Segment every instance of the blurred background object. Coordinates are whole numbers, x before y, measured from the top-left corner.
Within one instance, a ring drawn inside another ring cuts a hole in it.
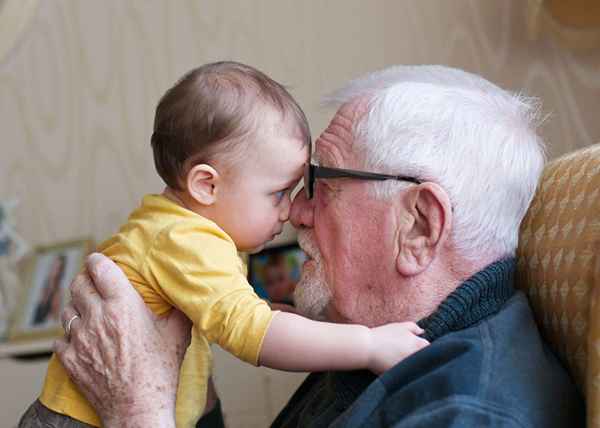
[[[16,220],[14,216],[14,209],[18,203],[15,200],[4,202],[0,201],[0,341],[5,337],[8,331],[10,318],[14,310],[17,303],[20,285],[18,270],[18,266],[19,262],[28,250],[28,246],[16,231]]]
[[[530,35],[533,41],[549,35],[559,42],[562,46],[579,51],[600,50],[600,2],[596,0],[528,0],[528,22]]]

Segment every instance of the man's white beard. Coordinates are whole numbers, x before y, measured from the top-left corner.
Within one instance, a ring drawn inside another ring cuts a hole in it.
[[[295,289],[294,294],[294,302],[296,307],[300,313],[309,318],[316,320],[327,320],[326,311],[328,305],[332,297],[330,290],[325,280],[324,269],[321,255],[309,232],[305,230],[300,230],[298,234],[298,241],[301,247],[309,256],[312,260],[313,267],[309,269],[303,269],[300,280]]]

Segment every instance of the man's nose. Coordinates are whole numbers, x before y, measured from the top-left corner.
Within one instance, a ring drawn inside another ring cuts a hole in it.
[[[291,206],[292,203],[289,195],[286,195],[286,197],[280,212],[279,219],[282,222],[287,222],[290,216]]]
[[[314,199],[308,200],[305,193],[304,188],[302,188],[293,200],[290,213],[290,220],[293,226],[297,228],[304,227],[313,228],[314,208]]]

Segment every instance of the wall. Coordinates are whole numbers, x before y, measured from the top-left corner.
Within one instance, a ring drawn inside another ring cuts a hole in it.
[[[564,50],[548,39],[529,42],[525,26],[525,4],[522,0],[388,1],[332,0],[226,2],[214,1],[56,1],[40,3],[31,27],[0,65],[0,199],[18,197],[19,231],[33,244],[44,244],[85,236],[100,240],[116,229],[144,193],[160,190],[160,182],[153,169],[148,141],[157,97],[180,75],[195,65],[219,59],[233,59],[250,63],[290,86],[309,116],[315,134],[325,126],[330,113],[319,109],[319,97],[349,78],[395,63],[438,63],[461,67],[481,74],[504,87],[541,97],[550,116],[543,131],[548,143],[551,157],[600,140],[600,125],[596,114],[600,93],[599,52],[582,54]],[[302,377],[249,368],[222,357],[216,374],[231,426],[265,426]],[[1,393],[0,410],[6,421],[14,420],[38,391],[44,363],[29,365],[0,360]],[[13,378],[8,395],[5,379]]]

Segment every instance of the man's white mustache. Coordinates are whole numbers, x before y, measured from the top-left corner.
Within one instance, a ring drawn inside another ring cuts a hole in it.
[[[312,237],[308,231],[304,230],[300,230],[298,233],[298,243],[301,248],[305,252],[309,259],[315,259],[320,260],[321,256],[320,252]]]

